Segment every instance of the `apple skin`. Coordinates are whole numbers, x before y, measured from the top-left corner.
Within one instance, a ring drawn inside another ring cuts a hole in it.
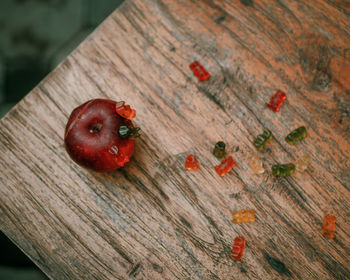
[[[120,126],[124,125],[129,126],[133,126],[132,122],[120,116],[116,112],[116,102],[111,100],[103,99],[94,99],[86,102],[73,110],[70,116],[66,127],[64,140],[66,149],[71,158],[79,165],[95,171],[111,171],[121,167],[130,160],[134,150],[135,139],[125,139],[121,138],[118,131]]]

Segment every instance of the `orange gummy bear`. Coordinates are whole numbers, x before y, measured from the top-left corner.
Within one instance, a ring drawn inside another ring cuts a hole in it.
[[[323,226],[322,224],[323,229],[322,231],[322,235],[328,238],[334,238],[334,234],[336,227],[335,222],[337,217],[326,214],[324,217]]]
[[[251,209],[247,210],[243,210],[233,211],[232,214],[232,222],[235,223],[242,223],[251,222],[255,221],[255,210]]]
[[[194,170],[198,169],[198,162],[196,156],[192,154],[191,154],[186,157],[185,166],[185,168],[188,170]]]
[[[236,163],[230,155],[229,157],[223,160],[219,165],[215,166],[215,169],[219,176],[223,176],[231,170],[236,164]]]
[[[136,115],[136,110],[132,109],[131,108],[129,105],[125,105],[125,102],[123,101],[121,101],[116,103],[116,111],[120,116],[129,120],[132,120]]]

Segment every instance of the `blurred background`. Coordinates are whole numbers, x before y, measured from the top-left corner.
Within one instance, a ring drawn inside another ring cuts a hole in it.
[[[0,117],[2,117],[52,70],[112,12],[121,4],[124,0],[0,0]],[[47,279],[35,265],[0,231],[0,280],[38,280]]]

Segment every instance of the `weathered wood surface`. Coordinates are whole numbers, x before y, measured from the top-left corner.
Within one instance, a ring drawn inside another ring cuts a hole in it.
[[[51,279],[350,279],[349,254],[350,148],[349,141],[350,121],[350,3],[338,0],[293,1],[243,0],[239,1],[129,0],[117,10],[76,50],[1,121],[1,183],[0,196],[1,230],[10,237]],[[143,131],[131,163],[121,170],[106,175],[83,170],[70,160],[63,146],[64,126],[72,109],[91,98],[107,98],[126,101],[138,111],[135,122]],[[270,128],[275,137],[260,154],[268,171],[262,175],[254,175],[248,165],[249,154],[256,151],[250,142],[265,127]],[[272,164],[292,161],[305,152],[311,156],[311,169],[284,179],[274,179],[268,174]],[[210,151],[217,140],[225,140],[238,166],[221,179],[212,167],[218,163]],[[254,223],[236,225],[231,222],[231,210],[255,208],[257,219]],[[336,237],[333,241],[321,237],[321,224],[325,213],[337,215]],[[265,104],[277,88],[287,92],[288,99],[278,114],[268,110]],[[233,261],[229,256],[233,239],[238,235],[246,236],[247,245],[243,261]],[[195,59],[200,61],[212,75],[209,81],[200,84],[192,74],[188,65]],[[290,131],[301,125],[307,126],[309,137],[293,147],[283,139]],[[191,151],[199,157],[200,169],[194,173],[184,171],[184,158]],[[282,274],[274,270],[265,259],[265,253],[278,259],[286,265],[289,273]]]

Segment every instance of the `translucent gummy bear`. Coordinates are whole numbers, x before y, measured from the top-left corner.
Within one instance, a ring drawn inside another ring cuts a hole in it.
[[[307,154],[305,154],[303,155],[297,159],[295,163],[296,169],[299,172],[303,172],[307,169],[310,164],[310,156]]]
[[[263,163],[261,159],[256,155],[250,155],[249,158],[249,163],[250,167],[252,170],[254,174],[261,174],[265,172],[265,169],[263,167]]]

